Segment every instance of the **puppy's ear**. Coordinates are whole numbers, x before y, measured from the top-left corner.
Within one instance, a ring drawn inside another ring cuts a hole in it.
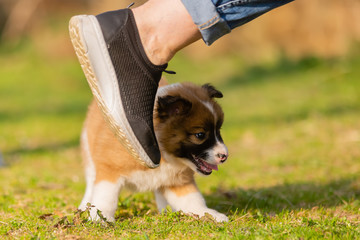
[[[182,98],[179,96],[168,96],[170,95],[162,97],[158,97],[158,105],[157,110],[160,118],[164,118],[174,116],[184,115],[188,113],[192,107],[192,103],[187,100]]]
[[[204,88],[208,93],[210,98],[222,98],[223,96],[223,94],[212,86],[213,85],[208,84],[204,84],[203,86],[202,84],[202,88]]]

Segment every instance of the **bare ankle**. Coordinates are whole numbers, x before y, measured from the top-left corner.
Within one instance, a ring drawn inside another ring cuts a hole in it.
[[[161,23],[156,23],[154,18],[152,21],[147,20],[152,16],[147,16],[146,13],[147,8],[143,8],[140,6],[139,8],[135,8],[133,11],[135,19],[138,29],[141,41],[147,56],[152,63],[156,65],[161,65],[166,63],[170,61],[173,56],[171,53],[170,46],[168,45],[170,41],[164,39],[166,29],[161,29]]]
[[[157,35],[155,30],[153,31],[149,30],[143,31],[141,31],[141,26],[139,30],[140,34],[140,38],[146,54],[149,59],[153,64],[158,65],[162,65],[167,63],[171,60],[175,53],[172,52],[169,45],[168,45]]]
[[[169,62],[176,53],[178,51],[193,42],[201,38],[200,32],[199,32],[197,27],[192,21],[191,17],[186,10],[180,0],[151,0],[133,10],[135,20],[138,28],[141,41],[148,57],[151,62],[156,65],[161,65]]]

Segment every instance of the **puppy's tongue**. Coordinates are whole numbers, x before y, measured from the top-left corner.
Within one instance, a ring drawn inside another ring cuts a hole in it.
[[[214,164],[206,163],[208,162],[203,161],[203,163],[207,168],[218,171],[218,166]]]

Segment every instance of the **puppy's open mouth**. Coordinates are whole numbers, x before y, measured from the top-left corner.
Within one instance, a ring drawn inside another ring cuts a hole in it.
[[[204,174],[205,175],[210,175],[212,172],[212,170],[216,170],[217,171],[218,169],[217,165],[208,163],[204,160],[192,154],[192,159],[191,157],[192,162],[196,165],[198,171]]]

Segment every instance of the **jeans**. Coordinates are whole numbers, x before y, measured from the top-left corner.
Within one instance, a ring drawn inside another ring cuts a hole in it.
[[[198,27],[204,41],[207,45],[211,45],[215,41],[235,28],[248,22],[273,9],[292,1],[294,0],[182,0],[182,2],[192,18],[194,22]]]

